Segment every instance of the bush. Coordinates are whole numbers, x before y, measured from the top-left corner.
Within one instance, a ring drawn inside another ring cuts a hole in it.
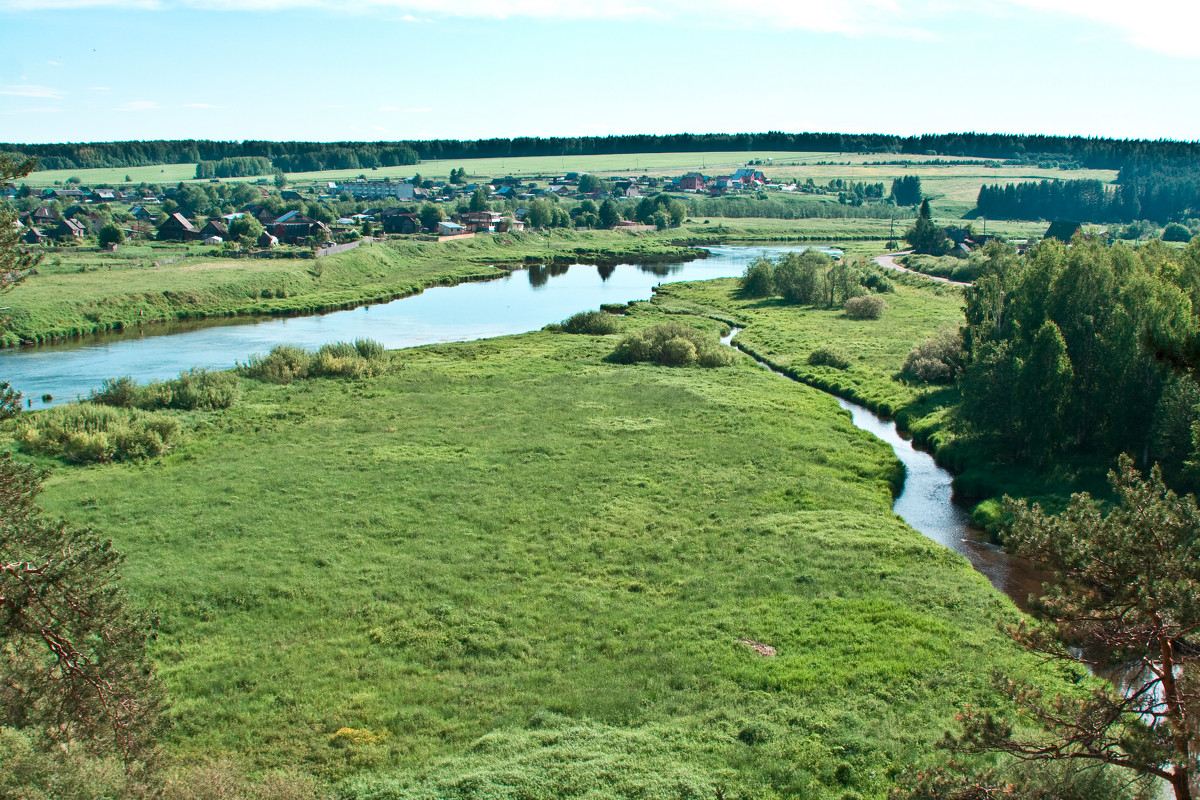
[[[1162,234],[1162,240],[1170,242],[1189,242],[1192,237],[1191,231],[1185,226],[1176,222],[1172,222],[1165,227]]]
[[[268,382],[283,384],[311,377],[336,377],[361,378],[381,374],[386,361],[387,351],[381,343],[370,339],[359,339],[354,342],[338,342],[325,344],[315,353],[294,345],[277,345],[266,355],[254,355],[244,364],[238,364],[238,370],[244,375]]]
[[[275,345],[266,356],[256,354],[250,357],[246,364],[239,364],[238,369],[246,376],[273,383],[286,384],[293,380],[307,378],[313,355],[303,348],[292,345]]]
[[[35,415],[21,417],[16,437],[24,451],[59,457],[75,463],[87,463],[135,460],[164,454],[178,441],[181,429],[177,420],[162,415],[87,404],[79,404],[57,408]]]
[[[727,366],[733,363],[735,357],[733,351],[694,328],[683,323],[669,322],[641,330],[624,338],[608,359],[616,363],[652,362],[672,366],[685,366],[696,365],[709,368]]]
[[[100,390],[92,393],[89,399],[94,403],[109,406],[150,410],[169,408],[185,410],[217,410],[231,407],[241,394],[237,376],[231,372],[194,368],[183,372],[178,379],[162,382],[153,382],[145,386],[140,386],[129,376],[105,380]]]
[[[844,307],[846,315],[852,319],[879,319],[887,307],[886,301],[875,295],[868,295],[859,297],[853,297],[847,300]]]
[[[960,331],[955,328],[944,328],[933,337],[913,347],[905,361],[900,374],[917,382],[937,384],[953,383],[961,373],[964,365],[963,344]]]
[[[775,266],[768,258],[760,257],[749,263],[741,280],[741,291],[744,296],[754,298],[769,297],[775,295]]]
[[[850,361],[845,355],[830,347],[826,346],[822,346],[812,352],[807,360],[807,364],[815,366],[829,366],[841,370],[847,369],[850,365]]]
[[[608,335],[617,333],[620,329],[619,321],[611,315],[600,311],[584,311],[571,316],[561,323],[561,331],[571,334]]]
[[[895,293],[895,288],[894,284],[888,276],[884,275],[881,271],[872,269],[866,272],[860,280],[861,285],[874,292],[879,293]]]

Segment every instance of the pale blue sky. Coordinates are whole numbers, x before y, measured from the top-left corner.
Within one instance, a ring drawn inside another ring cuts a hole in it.
[[[0,141],[25,142],[174,138],[339,140],[776,130],[908,133],[974,131],[1200,139],[1200,38],[1200,2],[1097,0],[536,0],[204,0],[0,0]]]

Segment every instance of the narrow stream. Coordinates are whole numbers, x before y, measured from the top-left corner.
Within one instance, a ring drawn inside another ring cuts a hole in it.
[[[889,444],[906,469],[905,485],[893,505],[895,513],[913,528],[930,539],[961,554],[1000,591],[1010,598],[1020,608],[1027,611],[1029,594],[1039,592],[1042,578],[1032,565],[1012,556],[996,545],[983,540],[970,528],[968,511],[954,500],[952,489],[953,476],[937,464],[931,455],[914,447],[912,442],[899,434],[895,422],[885,420],[865,407],[831,394],[842,408],[849,411],[854,425]],[[741,329],[735,328],[721,341],[734,347],[733,338]],[[790,380],[787,375],[756,359],[760,366]]]

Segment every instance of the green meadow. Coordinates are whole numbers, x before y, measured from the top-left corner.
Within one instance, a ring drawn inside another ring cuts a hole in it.
[[[1017,612],[960,558],[909,529],[890,509],[902,470],[887,446],[855,428],[829,395],[771,374],[743,356],[731,367],[712,369],[616,365],[605,361],[621,337],[546,332],[392,352],[377,378],[316,378],[278,385],[242,378],[242,398],[227,411],[175,412],[185,436],[176,449],[152,462],[81,467],[40,460],[55,471],[41,500],[51,513],[96,528],[127,554],[126,588],[162,619],[154,654],[172,702],[166,756],[181,763],[227,757],[251,770],[295,766],[337,786],[338,797],[724,797],[883,798],[902,767],[937,757],[933,745],[963,702],[988,702],[991,670],[1027,671],[1033,666],[995,627]],[[735,306],[724,282],[671,288],[621,319],[625,331],[671,319],[689,321],[717,337],[721,323],[681,312],[722,307],[750,325],[741,337],[777,348],[764,324],[771,310]],[[904,290],[893,306],[897,340],[948,315],[952,299]],[[880,370],[896,353],[851,322],[843,345]],[[842,326],[836,315],[789,309],[819,329]],[[809,336],[798,322],[785,336]]]

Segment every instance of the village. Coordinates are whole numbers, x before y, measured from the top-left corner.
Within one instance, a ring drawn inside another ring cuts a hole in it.
[[[195,243],[247,251],[289,246],[320,250],[352,243],[369,236],[408,236],[440,240],[547,227],[653,229],[679,224],[686,209],[682,200],[690,195],[721,196],[745,192],[798,191],[797,185],[772,183],[761,171],[748,167],[715,178],[694,171],[675,177],[602,178],[586,173],[544,176],[532,182],[509,177],[468,182],[464,171],[451,170],[451,180],[426,181],[418,174],[406,179],[357,179],[288,186],[285,178],[271,188],[266,179],[192,182],[166,187],[154,185],[88,187],[73,181],[38,192],[27,186],[5,185],[2,195],[19,210],[15,223],[23,245],[52,247],[95,244],[110,250],[132,240]]]

